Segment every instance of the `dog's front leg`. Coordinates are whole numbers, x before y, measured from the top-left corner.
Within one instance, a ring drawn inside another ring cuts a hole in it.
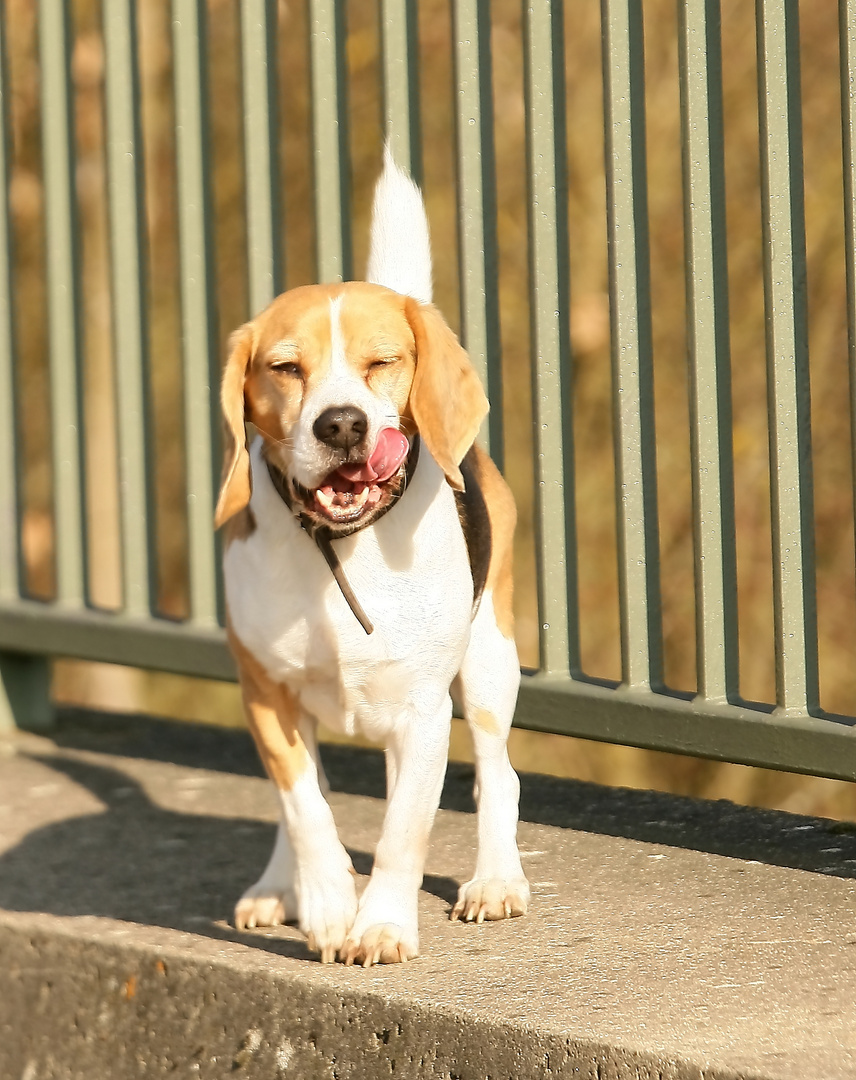
[[[448,696],[441,706],[427,714],[415,712],[393,735],[386,753],[390,756],[388,772],[388,805],[370,879],[360,900],[357,917],[340,954],[346,964],[360,963],[364,966],[405,961],[418,955],[418,896],[430,832],[439,802],[447,760],[452,707]]]
[[[240,681],[248,723],[268,774],[276,787],[282,811],[283,822],[271,862],[276,862],[279,869],[272,877],[282,878],[290,861],[293,866],[293,888],[296,893],[298,924],[306,935],[311,949],[320,951],[322,962],[332,962],[345,940],[357,912],[356,890],[350,858],[339,840],[330,808],[320,789],[318,766],[301,733],[301,713],[299,702],[286,686],[273,682],[258,664],[233,642],[233,650],[239,658]],[[271,875],[270,864],[262,880]],[[278,883],[287,891],[288,881]]]

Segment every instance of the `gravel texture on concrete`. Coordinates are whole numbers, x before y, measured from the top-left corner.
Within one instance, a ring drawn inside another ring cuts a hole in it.
[[[244,732],[66,711],[52,736],[20,734],[0,743],[0,1079],[5,1080],[122,1080],[133,1077],[459,1078],[501,1078],[837,1080],[856,1076],[856,830],[841,823],[533,776],[522,776],[520,847],[534,892],[528,917],[477,927],[447,920],[458,884],[471,874],[475,835],[469,767],[451,765],[431,845],[421,899],[421,957],[406,965],[368,969],[319,965],[294,927],[239,933],[228,923],[234,901],[263,868],[273,840],[276,806]],[[334,813],[358,873],[368,874],[384,808],[382,757],[372,751],[324,747]]]

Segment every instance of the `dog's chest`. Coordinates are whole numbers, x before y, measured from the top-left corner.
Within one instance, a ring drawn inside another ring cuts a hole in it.
[[[268,490],[253,494],[258,527],[247,539],[231,543],[224,558],[227,601],[233,631],[273,678],[290,686],[308,711],[327,726],[349,733],[359,730],[382,739],[385,730],[413,709],[430,708],[430,699],[442,700],[461,662],[468,639],[472,605],[472,578],[451,491],[442,491],[419,507],[413,491],[409,514],[403,504],[375,526],[335,545],[350,585],[374,625],[374,633],[367,635],[350,609],[320,552],[283,506],[269,500]]]

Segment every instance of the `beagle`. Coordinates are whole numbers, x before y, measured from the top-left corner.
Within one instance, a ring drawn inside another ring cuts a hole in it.
[[[226,431],[224,468],[215,524],[224,527],[224,568],[230,645],[236,660],[248,723],[280,802],[281,822],[268,866],[234,909],[239,929],[296,921],[323,962],[374,964],[405,961],[418,955],[417,895],[447,760],[453,682],[474,740],[479,847],[473,878],[462,886],[450,917],[479,922],[525,914],[530,896],[516,844],[519,784],[505,749],[520,679],[513,633],[511,562],[516,506],[500,472],[473,441],[489,406],[470,360],[431,301],[431,265],[427,219],[419,190],[388,153],[374,200],[368,282],[305,286],[288,291],[233,335],[220,391]],[[386,747],[388,805],[370,879],[359,897],[350,860],[337,835],[318,752],[315,726],[319,723],[344,734],[360,733]],[[245,422],[251,421],[259,436],[248,446]]]

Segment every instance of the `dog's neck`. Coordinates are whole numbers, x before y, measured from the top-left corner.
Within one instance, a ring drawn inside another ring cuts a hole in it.
[[[278,467],[266,458],[267,469],[275,490],[288,508],[294,513],[300,525],[313,541],[325,559],[347,603],[367,634],[373,633],[373,625],[359,603],[348,582],[338,556],[332,545],[333,539],[341,539],[374,524],[390,510],[396,500],[392,500],[363,524],[357,523],[352,527],[333,536],[330,526],[316,524],[306,513],[299,513],[295,511],[288,479]],[[404,469],[402,495],[411,482],[419,457],[420,439],[418,433],[413,436]]]

